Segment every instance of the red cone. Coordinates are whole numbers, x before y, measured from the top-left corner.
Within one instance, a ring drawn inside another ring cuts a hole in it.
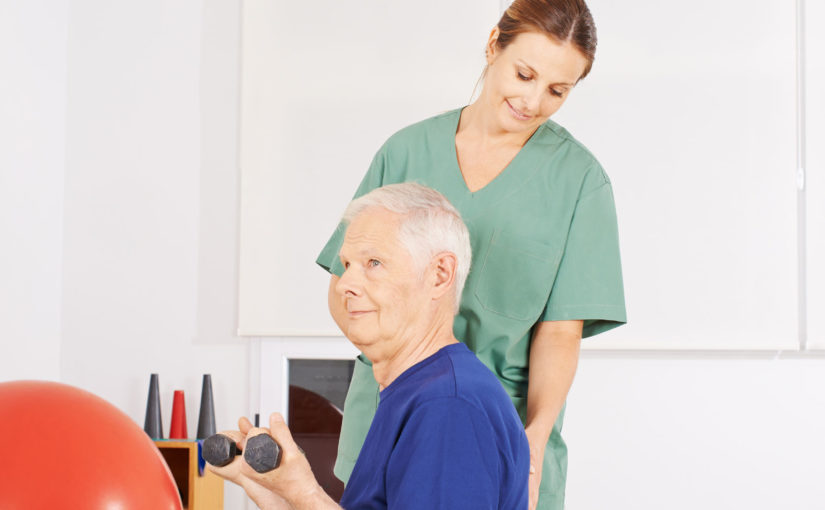
[[[171,424],[169,436],[170,439],[187,439],[188,437],[185,409],[185,402],[183,390],[176,390],[174,394]]]

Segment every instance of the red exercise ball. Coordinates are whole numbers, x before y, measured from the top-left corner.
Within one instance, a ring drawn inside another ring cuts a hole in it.
[[[142,429],[125,414],[103,399],[83,390],[59,383],[39,381],[0,382],[0,437],[5,443],[0,454],[0,510],[78,509],[99,510],[181,510],[181,502],[175,482],[160,452]]]

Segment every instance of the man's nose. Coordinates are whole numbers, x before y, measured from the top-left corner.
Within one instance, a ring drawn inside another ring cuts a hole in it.
[[[344,270],[336,285],[335,289],[338,294],[345,297],[350,296],[356,296],[360,294],[360,288],[359,279],[354,268],[351,266]]]

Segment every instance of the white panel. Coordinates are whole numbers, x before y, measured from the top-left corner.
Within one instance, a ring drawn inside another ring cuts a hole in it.
[[[328,275],[313,262],[332,231],[376,151],[388,136],[406,125],[467,103],[482,69],[484,46],[489,32],[498,20],[499,0],[475,0],[395,2],[376,0],[302,2],[251,0],[244,3],[243,26],[241,188],[242,201],[239,324],[240,334],[258,336],[281,334],[338,331],[328,314],[326,300]]]
[[[712,349],[795,349],[798,341],[796,202],[795,173],[795,3],[782,0],[697,1],[684,4],[647,0],[624,2],[592,0],[590,4],[599,30],[599,47],[593,71],[579,86],[557,119],[597,155],[612,178],[618,207],[629,324],[586,343],[591,347],[618,347]]]
[[[807,189],[806,193],[808,245],[807,259],[808,281],[808,348],[825,349],[825,142],[825,80],[825,2],[812,0],[806,2],[807,66]]]
[[[345,337],[338,337],[283,337],[266,339],[259,341],[259,369],[260,385],[257,392],[259,398],[256,409],[260,416],[262,426],[266,426],[269,415],[274,412],[280,412],[288,421],[288,363],[290,359],[329,359],[352,360],[360,353]]]

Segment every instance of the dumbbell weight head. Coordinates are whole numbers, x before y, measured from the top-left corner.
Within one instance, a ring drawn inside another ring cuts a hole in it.
[[[215,434],[205,440],[202,447],[202,455],[205,461],[217,467],[222,467],[232,462],[236,455],[242,453],[241,450],[233,440],[222,434]]]
[[[247,440],[245,450],[243,453],[245,461],[258,473],[265,473],[271,471],[279,466],[282,454],[280,447],[274,439],[267,434],[259,434]]]

